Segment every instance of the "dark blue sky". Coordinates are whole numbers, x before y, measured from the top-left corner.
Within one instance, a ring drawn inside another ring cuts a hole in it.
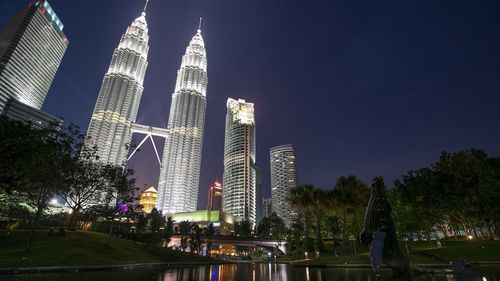
[[[225,102],[228,97],[242,98],[255,103],[257,134],[257,161],[264,173],[264,194],[269,194],[269,147],[292,142],[297,148],[299,181],[331,189],[339,176],[353,174],[368,182],[375,176],[382,175],[389,184],[408,170],[423,167],[436,160],[442,150],[455,151],[474,147],[483,149],[491,155],[500,156],[500,2],[495,0],[469,1],[352,1],[217,0],[181,1],[151,0],[147,16],[150,32],[149,66],[144,83],[145,87],[138,116],[138,123],[156,126],[166,126],[176,73],[186,46],[196,30],[199,16],[203,17],[203,34],[207,49],[209,83],[199,207],[206,206],[206,189],[215,178],[222,179],[225,112]],[[143,0],[87,1],[51,0],[51,4],[63,23],[70,44],[43,108],[47,112],[64,117],[66,124],[76,123],[86,130],[102,80],[113,51],[126,28],[139,14],[144,4]],[[156,186],[159,168],[149,143],[129,165],[136,170],[140,185],[151,184]],[[0,4],[0,25],[4,24],[8,17],[25,4],[27,0],[3,0]]]

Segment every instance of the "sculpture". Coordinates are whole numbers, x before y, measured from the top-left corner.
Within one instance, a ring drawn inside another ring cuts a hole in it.
[[[394,224],[391,212],[393,211],[388,203],[384,193],[385,187],[382,177],[375,177],[372,185],[371,194],[365,215],[364,223],[364,227],[360,235],[360,241],[366,245],[370,245],[370,255],[373,269],[378,275],[382,261],[395,272],[401,274],[409,274],[411,269],[409,259],[401,251],[399,247]]]

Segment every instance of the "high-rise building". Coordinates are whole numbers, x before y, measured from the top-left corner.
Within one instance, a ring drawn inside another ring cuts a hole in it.
[[[40,109],[45,99],[54,77],[68,46],[68,40],[63,31],[64,26],[47,1],[41,0],[39,1],[31,1],[11,18],[0,33],[0,113],[4,110],[6,103],[12,98],[36,109]]]
[[[240,219],[245,219],[251,221],[254,225],[256,222],[256,185],[257,177],[255,168],[256,154],[255,119],[254,118],[254,104],[241,99],[237,100],[229,98],[227,101],[227,109],[225,133],[224,160],[224,167],[223,182],[224,186],[223,201],[223,207],[224,211]]]
[[[164,214],[172,214],[180,212],[191,212],[197,209],[198,192],[204,128],[206,107],[206,93],[208,80],[207,75],[207,60],[204,42],[199,28],[187,47],[177,74],[176,86],[172,98],[167,128],[169,133],[165,143],[159,181],[158,209]]]
[[[152,210],[156,207],[157,195],[157,190],[153,187],[151,185],[151,187],[142,192],[141,193],[139,200],[139,204],[143,206],[143,207],[142,211],[146,213],[151,213]]]
[[[270,217],[270,216],[272,213],[272,198],[262,198],[263,214],[263,218],[265,218]]]
[[[296,156],[294,145],[287,144],[274,147],[270,149],[271,184],[272,204],[272,211],[282,218],[286,225],[290,227],[296,215],[296,211],[292,209],[286,199],[292,188],[296,187],[297,183]]]
[[[149,47],[148,43],[149,39],[146,18],[145,7],[141,15],[133,21],[122,36],[118,46],[113,53],[108,71],[104,76],[102,84],[90,122],[87,133],[86,146],[96,148],[99,161],[117,165],[125,165],[132,134],[130,129],[132,124],[136,119],[143,88],[143,82],[148,64],[147,59]]]
[[[208,198],[207,209],[209,211],[217,210],[222,211],[222,199],[223,189],[222,184],[217,181],[215,181],[213,185],[209,188],[208,194]]]
[[[62,119],[58,118],[27,105],[15,99],[11,99],[6,105],[4,110],[3,115],[12,120],[19,121],[25,124],[29,124],[31,128],[36,129],[41,129],[54,128],[58,130],[61,128],[63,121]]]

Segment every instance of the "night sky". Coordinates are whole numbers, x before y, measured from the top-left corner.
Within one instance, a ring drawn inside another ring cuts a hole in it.
[[[149,66],[144,84],[145,88],[138,115],[138,124],[166,127],[177,70],[187,44],[196,31],[199,17],[203,17],[202,33],[207,49],[209,82],[207,96],[207,109],[198,208],[206,208],[206,190],[213,180],[222,178],[225,114],[227,97],[242,98],[255,104],[257,136],[257,164],[262,167],[264,195],[270,195],[269,149],[273,146],[288,143],[294,144],[297,150],[299,182],[312,184],[325,188],[333,187],[338,176],[354,174],[369,183],[374,176],[384,176],[388,185],[407,171],[426,166],[436,160],[442,150],[457,151],[474,147],[483,149],[492,156],[500,156],[500,2],[496,0],[466,1],[352,1],[219,0],[181,1],[151,0],[147,14],[150,38]],[[64,31],[70,43],[42,110],[64,118],[65,124],[76,123],[86,130],[102,81],[113,52],[126,28],[140,13],[144,4],[143,0],[85,1],[51,0],[51,5],[65,26]],[[157,185],[159,166],[151,146],[148,142],[128,165],[136,171],[139,186]],[[27,2],[23,0],[1,0],[0,5],[0,25]],[[137,143],[143,136],[135,136]]]

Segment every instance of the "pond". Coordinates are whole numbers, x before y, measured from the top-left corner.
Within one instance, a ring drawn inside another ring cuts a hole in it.
[[[89,272],[46,274],[16,275],[0,275],[0,281],[26,281],[30,280],[45,281],[81,281],[85,280],[100,281],[187,281],[191,280],[216,281],[228,281],[232,280],[241,281],[270,281],[274,280],[281,281],[362,281],[377,280],[370,269],[353,269],[297,267],[285,264],[255,263],[242,263],[207,266],[200,266],[173,268],[154,268],[99,272]],[[424,281],[428,280],[437,281],[500,281],[500,267],[479,267],[472,269],[478,274],[466,276],[446,274],[418,275],[412,280],[419,281]],[[379,280],[409,280],[395,276],[388,270],[384,270]]]

